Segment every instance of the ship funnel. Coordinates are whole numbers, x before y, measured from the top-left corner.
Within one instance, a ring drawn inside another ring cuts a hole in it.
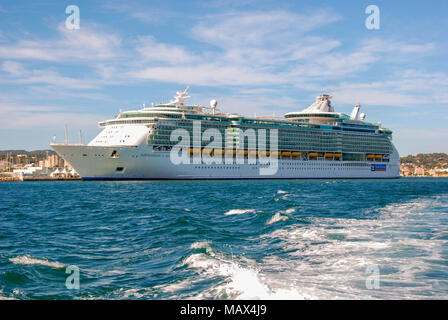
[[[354,120],[358,120],[358,116],[360,108],[360,104],[356,104],[350,116],[351,119]]]

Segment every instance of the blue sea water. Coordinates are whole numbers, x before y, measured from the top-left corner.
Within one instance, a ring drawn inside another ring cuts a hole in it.
[[[448,178],[403,178],[395,180],[297,180],[229,181],[63,182],[0,182],[0,299],[296,299],[448,299]],[[79,289],[67,289],[67,266],[77,266],[80,276]]]

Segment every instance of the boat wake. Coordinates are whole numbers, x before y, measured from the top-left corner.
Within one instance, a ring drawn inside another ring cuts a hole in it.
[[[193,299],[310,299],[315,298],[308,294],[301,292],[296,287],[279,287],[269,282],[266,275],[258,269],[256,262],[246,258],[236,258],[232,256],[228,256],[217,251],[208,246],[206,251],[209,253],[195,253],[187,257],[184,262],[184,266],[196,272],[199,278],[195,282],[205,281],[207,279],[221,279],[218,283],[194,296]]]

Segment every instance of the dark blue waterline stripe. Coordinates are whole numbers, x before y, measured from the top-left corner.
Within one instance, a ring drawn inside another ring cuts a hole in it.
[[[312,180],[310,179],[317,180],[343,180],[352,179],[356,180],[371,179],[399,179],[402,177],[365,177],[361,178],[351,177],[328,177],[324,178],[318,177],[296,178],[284,178],[280,177],[272,178],[127,178],[105,177],[83,177],[82,180],[87,181],[148,181],[153,181],[180,180],[184,181],[189,180]]]

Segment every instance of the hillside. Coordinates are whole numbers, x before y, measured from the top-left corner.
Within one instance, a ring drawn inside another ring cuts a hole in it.
[[[401,164],[405,164],[410,165],[414,167],[421,167],[427,170],[439,168],[448,168],[448,155],[444,153],[431,153],[427,154],[419,154],[406,156],[401,158]]]

